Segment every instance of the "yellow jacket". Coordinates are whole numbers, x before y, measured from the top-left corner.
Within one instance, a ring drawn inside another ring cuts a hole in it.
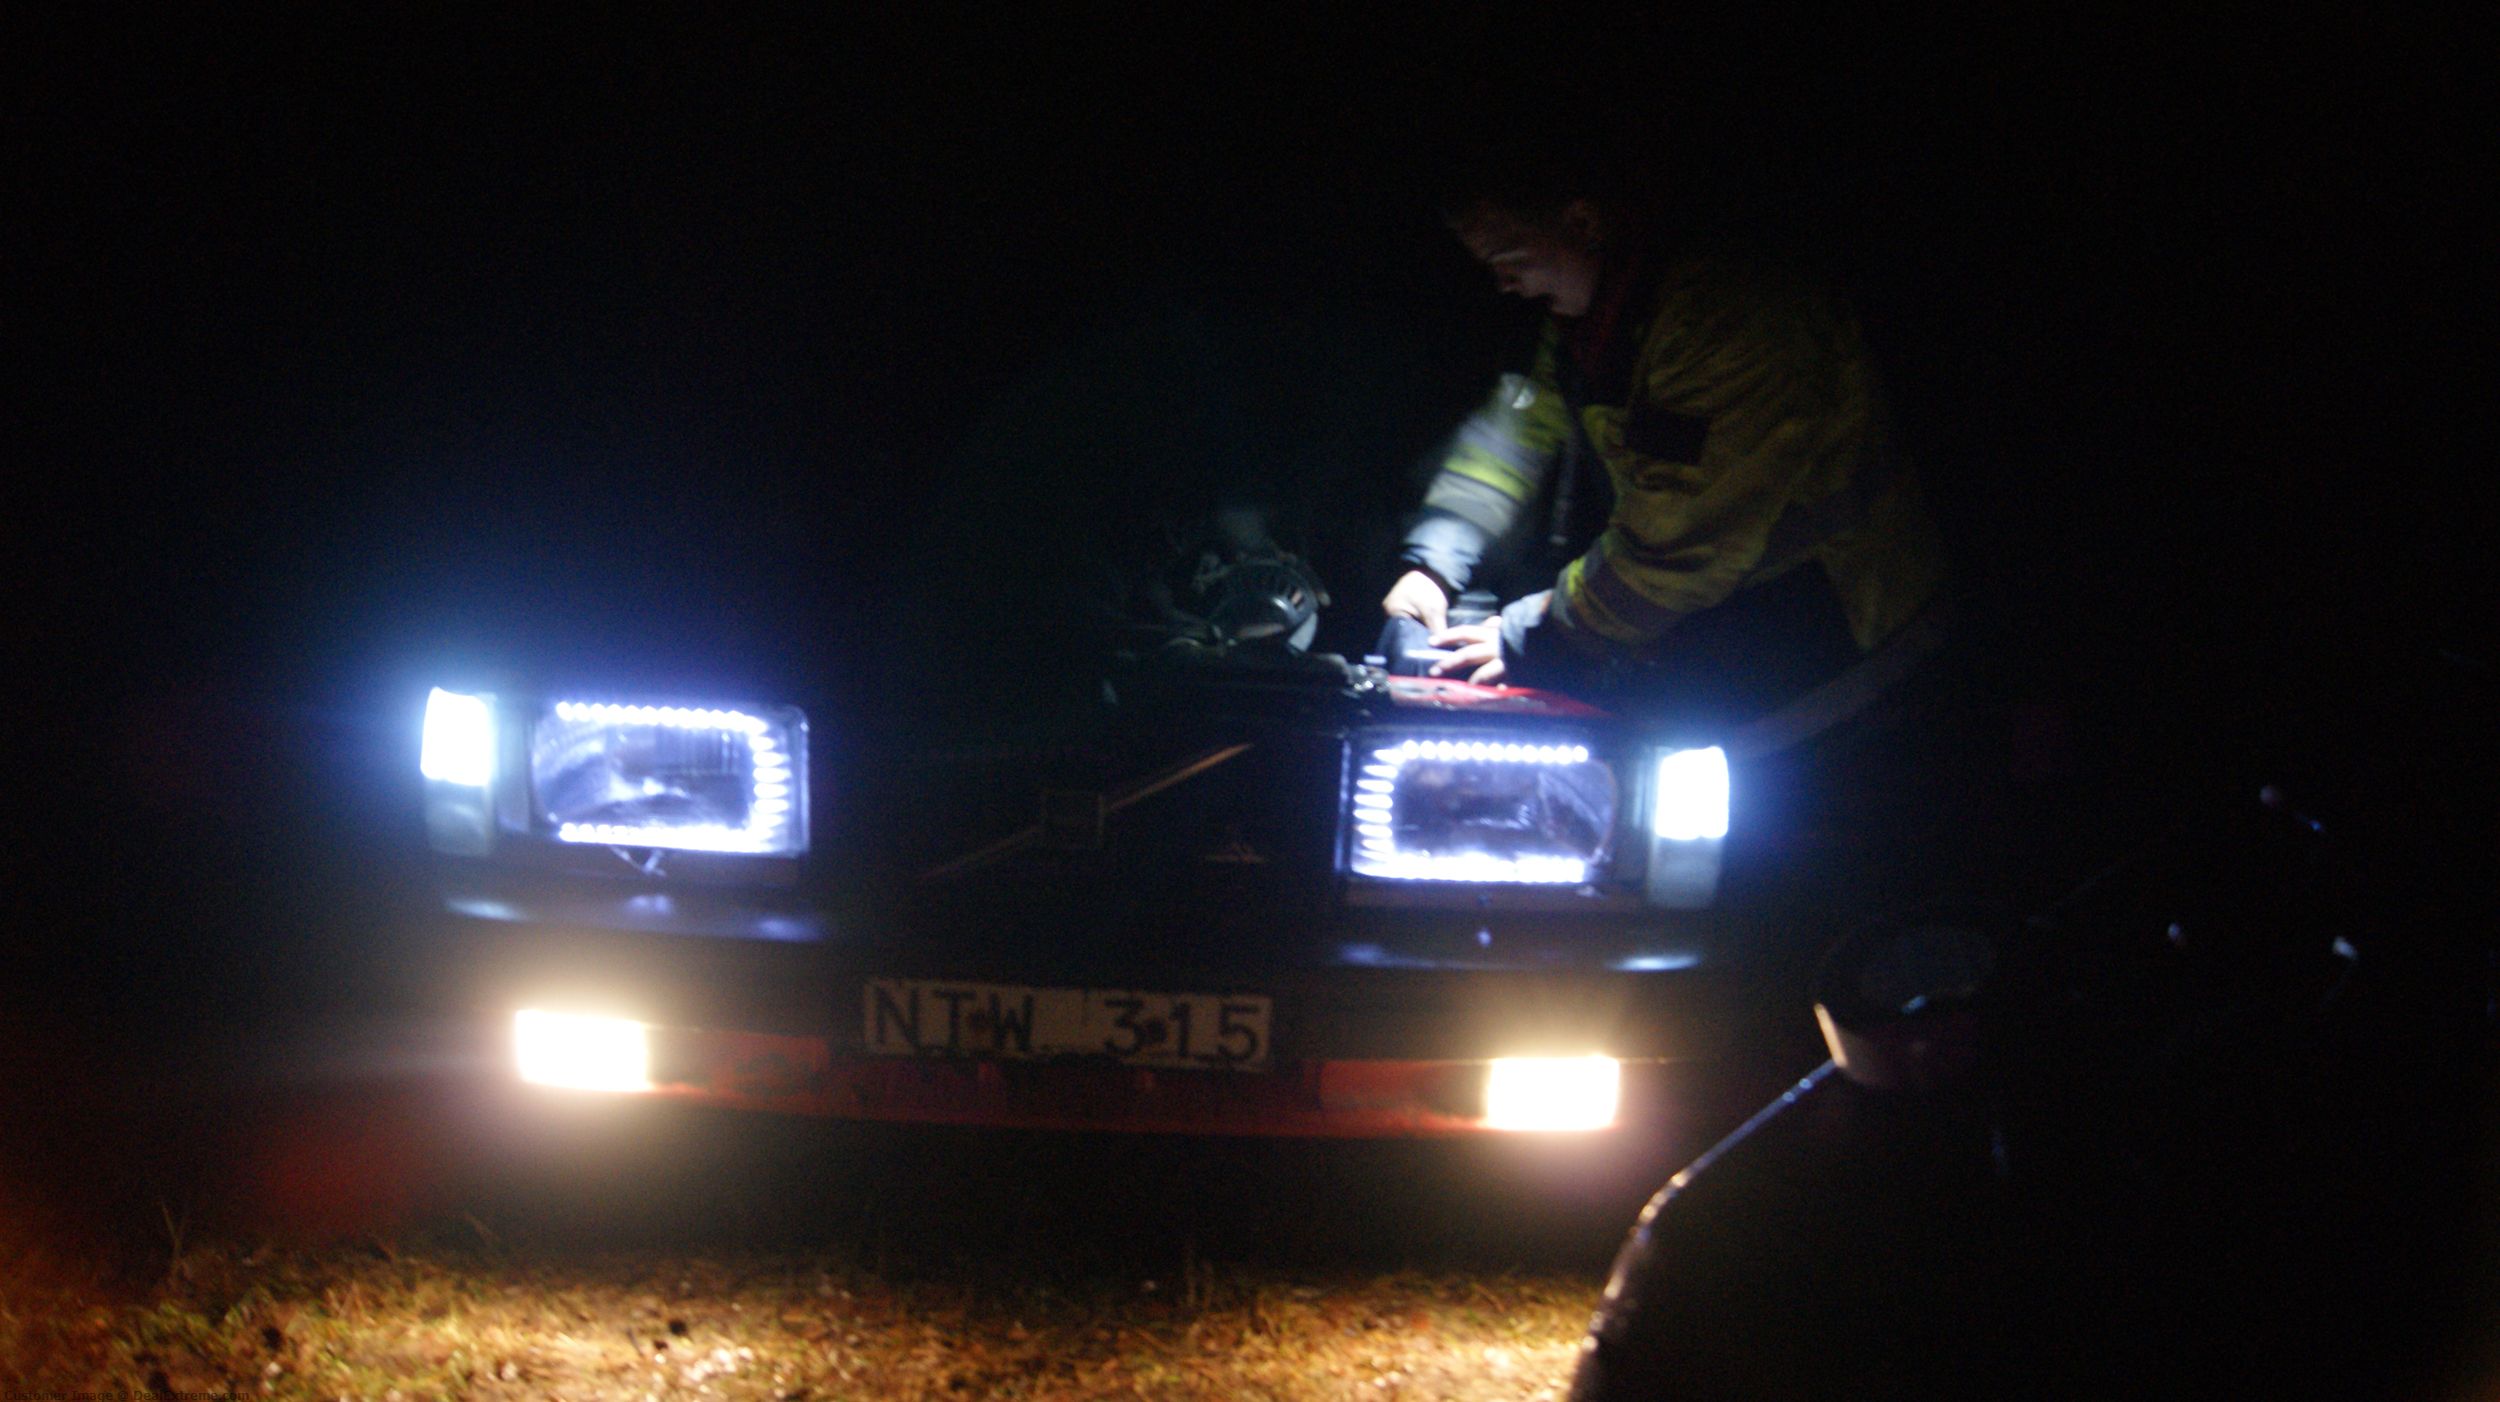
[[[1810,560],[1827,572],[1859,649],[1871,652],[1934,598],[1943,579],[1942,547],[1911,472],[1892,457],[1879,390],[1857,327],[1826,295],[1776,273],[1711,258],[1666,265],[1620,314],[1647,320],[1628,324],[1614,373],[1586,376],[1566,348],[1567,324],[1549,318],[1529,374],[1504,377],[1487,403],[1465,422],[1431,485],[1404,555],[1460,590],[1490,547],[1529,529],[1538,504],[1566,453],[1594,453],[1615,493],[1605,528],[1559,573],[1548,600],[1534,595],[1505,610],[1504,647],[1513,672],[1558,641],[1586,654],[1643,653],[1662,643],[1678,621]]]

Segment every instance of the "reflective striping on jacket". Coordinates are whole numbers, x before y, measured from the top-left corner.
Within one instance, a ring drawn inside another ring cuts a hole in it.
[[[1641,594],[1628,578],[1604,557],[1602,541],[1599,549],[1565,567],[1556,587],[1565,602],[1565,617],[1584,630],[1612,639],[1638,641],[1660,634],[1690,610],[1674,608]]]
[[[1527,514],[1515,483],[1543,484],[1575,429],[1582,428],[1615,489],[1610,521],[1586,551],[1561,570],[1541,631],[1637,652],[1663,637],[1680,619],[1811,559],[1829,572],[1860,648],[1872,649],[1916,613],[1942,583],[1941,552],[1911,476],[1892,462],[1873,373],[1854,324],[1831,301],[1792,281],[1730,263],[1697,259],[1662,275],[1622,402],[1566,406],[1558,384],[1559,324],[1550,321],[1531,376],[1509,378],[1463,428],[1426,500],[1485,533],[1467,548],[1426,559],[1410,535],[1408,555],[1462,586],[1487,545],[1513,532]],[[1501,500],[1467,502],[1467,488]]]
[[[1488,541],[1505,535],[1515,519],[1523,499],[1466,471],[1446,467],[1433,484],[1423,504],[1430,510],[1446,512],[1471,525]],[[1464,582],[1463,574],[1455,582]]]
[[[1490,488],[1512,503],[1524,503],[1535,494],[1536,480],[1522,473],[1516,465],[1505,461],[1476,444],[1463,443],[1444,464],[1443,474],[1467,479]]]
[[[1555,382],[1560,332],[1550,321],[1540,340],[1529,375],[1504,374],[1488,397],[1459,427],[1426,494],[1427,513],[1446,513],[1473,530],[1460,531],[1446,517],[1419,524],[1406,540],[1405,557],[1463,590],[1489,547],[1512,534],[1528,516],[1526,508],[1542,494],[1576,431],[1569,405]]]

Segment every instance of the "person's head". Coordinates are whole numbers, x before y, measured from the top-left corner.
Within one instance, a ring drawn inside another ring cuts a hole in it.
[[[1472,257],[1492,272],[1502,293],[1542,302],[1555,315],[1575,318],[1589,311],[1604,264],[1606,222],[1602,210],[1588,199],[1573,199],[1561,208],[1543,214],[1520,213],[1483,200],[1448,223]]]
[[[1471,255],[1494,274],[1501,292],[1541,302],[1557,316],[1578,317],[1589,309],[1609,252],[1633,233],[1624,202],[1597,163],[1564,147],[1515,141],[1490,148],[1453,173],[1440,199],[1442,217]]]

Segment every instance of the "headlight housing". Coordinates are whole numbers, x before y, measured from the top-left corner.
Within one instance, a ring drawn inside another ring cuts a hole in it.
[[[1613,850],[1618,795],[1614,772],[1584,744],[1564,739],[1541,743],[1465,736],[1393,735],[1375,732],[1359,738],[1347,805],[1348,869],[1358,876],[1377,880],[1478,882],[1526,885],[1580,885],[1605,867]]]
[[[437,689],[428,697],[420,769],[426,781],[429,837],[437,851],[481,857],[507,845],[539,849],[588,846],[791,858],[808,848],[807,723],[799,709],[742,704],[686,705],[607,699],[526,700]]]
[[[804,719],[794,710],[661,706],[561,700],[546,708],[533,726],[529,748],[529,774],[536,825],[561,843],[792,856],[805,849]]]
[[[1340,817],[1342,868],[1358,884],[1378,892],[1472,886],[1558,892],[1607,887],[1670,909],[1706,907],[1715,896],[1732,790],[1725,753],[1714,747],[1648,746],[1605,751],[1588,734],[1542,729],[1481,727],[1439,730],[1383,727],[1358,732],[1350,740]]]

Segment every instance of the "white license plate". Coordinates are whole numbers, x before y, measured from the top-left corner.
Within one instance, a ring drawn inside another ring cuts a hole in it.
[[[1018,1058],[1099,1056],[1141,1066],[1262,1070],[1269,1064],[1271,999],[1256,995],[1214,995],[1021,986],[925,980],[869,979],[864,988],[865,1044],[875,1054]]]

